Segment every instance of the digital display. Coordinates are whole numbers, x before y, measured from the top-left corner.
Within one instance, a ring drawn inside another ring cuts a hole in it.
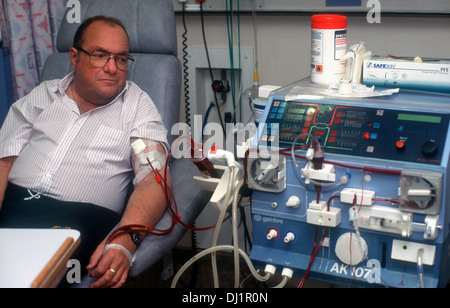
[[[398,120],[409,121],[420,122],[429,123],[440,124],[442,119],[441,117],[437,116],[424,115],[412,114],[406,114],[402,113],[404,114],[398,114]]]

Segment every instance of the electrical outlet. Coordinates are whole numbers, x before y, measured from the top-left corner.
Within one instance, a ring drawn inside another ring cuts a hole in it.
[[[188,12],[199,12],[200,10],[200,4],[196,3],[197,4],[186,4],[186,6],[185,10]]]
[[[190,110],[191,115],[206,115],[208,109],[211,103],[215,103],[215,94],[212,90],[211,86],[212,82],[205,49],[203,48],[187,48],[189,62],[188,67],[188,87],[190,90],[190,99],[191,103]],[[229,87],[239,88],[240,86],[236,83],[241,77],[242,83],[242,88],[246,89],[252,86],[253,82],[254,50],[250,48],[242,48],[240,53],[241,55],[241,69],[235,68],[231,70],[230,59],[230,50],[227,48],[208,48],[210,59],[212,72],[215,79],[220,79],[225,69],[227,78],[230,82]],[[243,100],[241,104],[241,109],[236,103],[236,122],[241,123],[246,123],[251,118],[253,114],[247,101]],[[233,96],[231,91],[226,93],[227,97],[225,104],[220,105],[221,95],[217,95],[222,116],[227,112],[232,112],[234,115]],[[221,123],[215,105],[209,114],[208,123]],[[234,59],[239,59],[239,51],[235,48],[234,53]],[[233,86],[231,74],[233,70],[235,83]]]

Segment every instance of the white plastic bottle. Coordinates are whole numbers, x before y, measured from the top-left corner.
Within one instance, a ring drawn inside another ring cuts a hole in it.
[[[312,16],[311,25],[312,32],[311,47],[311,80],[315,83],[325,85],[330,85],[339,81],[343,76],[345,72],[345,62],[340,60],[344,57],[347,51],[347,17],[339,15],[321,14]]]

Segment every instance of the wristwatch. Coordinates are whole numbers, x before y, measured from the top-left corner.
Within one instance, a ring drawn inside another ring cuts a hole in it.
[[[140,246],[139,245],[141,242],[143,238],[139,232],[131,232],[132,233],[129,233],[132,241],[136,246]]]
[[[130,237],[133,243],[137,246],[141,243],[143,238],[141,234],[138,232],[129,232]],[[127,231],[128,230],[133,230],[130,228],[124,228],[123,230]]]

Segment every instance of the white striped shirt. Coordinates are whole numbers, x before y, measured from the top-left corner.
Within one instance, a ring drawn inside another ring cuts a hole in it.
[[[161,143],[167,148],[167,133],[159,113],[150,97],[135,84],[129,81],[120,95],[108,104],[81,115],[75,102],[64,93],[73,79],[73,72],[63,79],[44,82],[33,90],[30,94],[13,104],[0,131],[0,157],[17,156],[9,175],[9,182],[60,200],[91,203],[108,208],[119,213],[122,211],[129,184],[133,177],[130,142],[131,138],[140,138],[153,140]]]

